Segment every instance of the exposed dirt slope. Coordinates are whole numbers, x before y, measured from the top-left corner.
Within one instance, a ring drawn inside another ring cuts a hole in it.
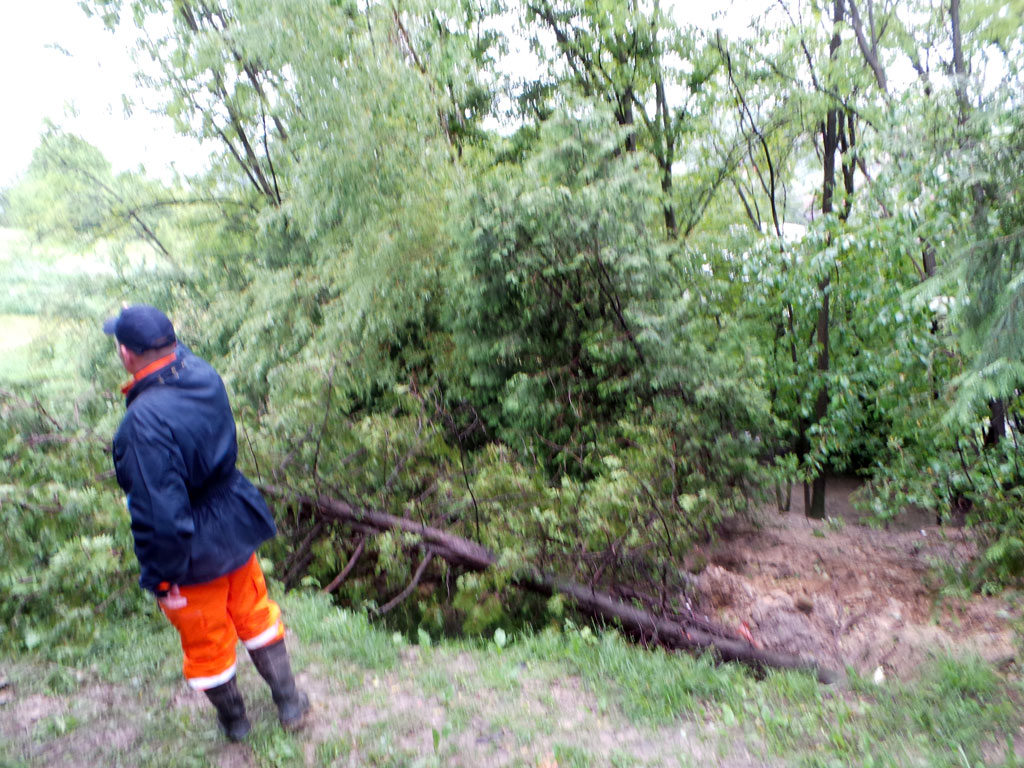
[[[882,667],[883,673],[906,677],[934,651],[972,652],[999,666],[1013,661],[1015,653],[1011,614],[1005,599],[974,597],[968,601],[941,599],[935,569],[939,564],[962,562],[971,552],[971,543],[962,529],[937,526],[923,514],[902,522],[899,529],[880,530],[862,525],[849,497],[858,488],[855,480],[830,480],[826,522],[805,519],[800,489],[794,489],[791,512],[781,514],[773,507],[759,514],[753,524],[740,525],[703,554],[708,564],[699,579],[704,611],[732,629],[745,622],[755,640],[766,647],[812,657],[827,666],[841,669],[848,665],[867,675]]]

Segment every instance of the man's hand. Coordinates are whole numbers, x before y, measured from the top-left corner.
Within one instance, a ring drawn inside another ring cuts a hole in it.
[[[167,610],[179,610],[187,605],[187,600],[181,593],[177,584],[171,586],[166,596],[157,599],[163,608]]]

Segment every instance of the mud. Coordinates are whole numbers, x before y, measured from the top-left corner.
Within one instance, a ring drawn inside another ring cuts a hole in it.
[[[794,489],[791,511],[781,514],[775,506],[764,508],[752,519],[736,525],[720,542],[701,553],[708,564],[698,579],[701,607],[714,619],[734,630],[745,624],[757,642],[767,648],[790,652],[840,670],[848,666],[863,674],[883,673],[905,679],[937,652],[973,653],[998,666],[1008,665],[1017,658],[1012,622],[1020,617],[1020,609],[1004,599],[973,596],[968,600],[943,597],[938,572],[944,565],[962,565],[975,551],[965,529],[936,526],[929,516],[918,514],[887,530],[867,526],[850,499],[860,486],[853,479],[830,480],[826,521],[811,521],[803,515],[802,494]]]

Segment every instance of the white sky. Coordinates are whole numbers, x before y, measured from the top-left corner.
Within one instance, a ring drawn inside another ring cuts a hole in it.
[[[47,118],[98,147],[118,171],[144,167],[149,175],[167,178],[172,165],[184,174],[200,170],[206,155],[196,142],[176,135],[168,118],[148,112],[159,105],[159,95],[141,90],[132,79],[135,68],[130,56],[134,27],[129,23],[116,34],[106,31],[98,18],[87,18],[75,0],[13,0],[4,3],[4,20],[0,28],[0,102],[6,112],[0,124],[0,188],[11,185],[26,168]],[[740,33],[749,20],[749,9],[765,7],[771,0],[678,0],[668,3],[681,22],[713,28],[720,25],[732,35]],[[121,94],[128,94],[136,104],[131,118],[125,118]],[[725,16],[713,21],[715,12]]]
[[[151,114],[145,109],[158,107],[160,97],[142,92],[133,81],[134,66],[129,49],[133,41],[131,26],[115,35],[105,30],[99,18],[87,18],[75,0],[20,0],[4,3],[4,19],[0,29],[0,103],[5,112],[0,124],[0,187],[9,186],[26,168],[47,118],[97,146],[119,171],[144,166],[150,174],[169,177],[171,161],[184,173],[201,168],[203,157],[195,142],[176,135],[168,118]],[[131,119],[125,119],[121,94],[128,94],[136,103]]]

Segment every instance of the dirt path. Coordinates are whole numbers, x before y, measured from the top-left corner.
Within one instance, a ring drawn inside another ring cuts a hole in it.
[[[905,678],[934,651],[974,652],[997,667],[1012,662],[1016,654],[1011,623],[1020,613],[1010,613],[1006,599],[973,597],[969,600],[941,599],[935,569],[938,564],[962,562],[972,551],[963,529],[936,526],[924,514],[900,521],[900,529],[880,530],[862,525],[849,497],[859,486],[850,479],[829,480],[828,521],[809,521],[803,514],[801,494],[794,489],[792,511],[781,515],[773,507],[758,515],[754,525],[741,525],[703,555],[709,564],[699,578],[706,611],[727,626],[737,627],[745,622],[756,640],[768,647],[812,657],[839,669],[848,665],[867,675],[882,667],[883,673]]]

